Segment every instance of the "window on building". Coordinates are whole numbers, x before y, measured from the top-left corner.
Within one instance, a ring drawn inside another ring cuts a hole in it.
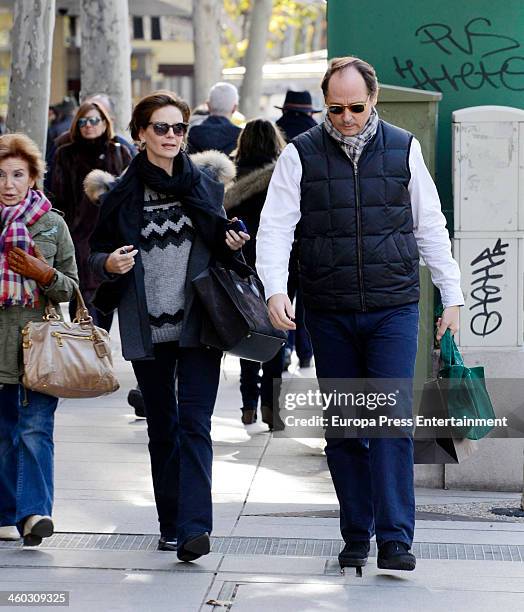
[[[139,16],[133,16],[133,39],[138,40],[144,40],[144,32],[143,17]]]
[[[154,40],[162,40],[161,33],[160,17],[151,17],[151,39]]]

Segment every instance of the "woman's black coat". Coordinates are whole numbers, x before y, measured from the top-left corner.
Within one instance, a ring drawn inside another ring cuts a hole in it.
[[[144,282],[144,270],[139,250],[135,258],[135,264],[131,271],[121,276],[108,275],[103,266],[108,255],[120,246],[129,245],[139,248],[142,223],[144,188],[137,174],[135,158],[123,176],[103,199],[99,222],[90,242],[91,249],[90,264],[98,275],[106,280],[97,290],[94,301],[95,307],[106,313],[118,308],[120,333],[124,358],[128,360],[153,359],[153,350]],[[204,312],[193,289],[191,281],[212,264],[214,259],[224,260],[241,274],[246,274],[243,265],[225,245],[225,232],[227,221],[222,207],[224,186],[202,171],[200,181],[195,188],[194,195],[208,204],[184,209],[191,219],[196,230],[188,264],[185,287],[185,299],[184,316],[180,345],[184,347],[200,347],[200,330]]]

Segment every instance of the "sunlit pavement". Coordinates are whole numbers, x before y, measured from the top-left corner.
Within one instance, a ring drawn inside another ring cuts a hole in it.
[[[416,540],[420,553],[415,573],[378,571],[372,555],[361,579],[350,571],[341,576],[335,558],[339,538],[337,506],[320,440],[274,439],[262,423],[244,427],[240,421],[240,394],[238,388],[238,361],[228,356],[223,363],[219,396],[213,421],[214,460],[213,477],[215,552],[191,564],[178,563],[175,554],[154,551],[158,531],[151,484],[145,420],[136,418],[125,398],[134,381],[130,366],[118,357],[116,363],[122,389],[102,399],[62,401],[57,412],[55,477],[56,483],[54,520],[58,534],[36,549],[22,549],[19,544],[0,543],[0,590],[69,591],[71,610],[173,610],[187,612],[202,610],[265,611],[308,610],[412,610],[483,611],[524,609],[524,525],[519,523],[451,521],[417,521]],[[417,490],[417,504],[458,503],[470,500],[496,501],[500,505],[519,496],[515,494],[425,490]],[[315,370],[300,370],[294,365],[290,376],[312,376]]]

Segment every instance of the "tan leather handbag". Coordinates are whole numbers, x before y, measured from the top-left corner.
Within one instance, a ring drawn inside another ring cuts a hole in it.
[[[96,397],[115,392],[120,386],[114,374],[109,337],[106,331],[94,325],[78,288],[76,287],[77,306],[76,317],[71,323],[62,320],[54,307],[48,302],[42,322],[31,321],[27,323],[22,331],[22,339],[24,370],[22,384],[28,389],[61,398],[85,398]]]

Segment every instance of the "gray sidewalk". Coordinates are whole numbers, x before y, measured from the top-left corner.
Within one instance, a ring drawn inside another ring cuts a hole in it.
[[[37,549],[24,549],[17,543],[0,543],[0,590],[70,591],[70,610],[106,612],[120,610],[193,612],[230,609],[234,612],[371,610],[481,611],[524,610],[524,522],[474,521],[421,513],[417,525],[414,549],[419,559],[415,573],[378,571],[373,556],[361,579],[350,571],[341,576],[335,559],[340,545],[336,500],[319,440],[274,439],[260,424],[244,428],[240,422],[237,360],[229,358],[225,361],[213,424],[214,452],[214,514],[213,553],[192,564],[178,563],[174,553],[156,552],[157,522],[152,491],[144,420],[136,420],[125,398],[134,381],[129,365],[119,359],[117,365],[123,387],[117,394],[96,400],[66,400],[58,408],[56,430],[56,487],[54,519],[57,533]],[[487,502],[499,507],[518,500],[518,494],[417,490],[417,506]]]

